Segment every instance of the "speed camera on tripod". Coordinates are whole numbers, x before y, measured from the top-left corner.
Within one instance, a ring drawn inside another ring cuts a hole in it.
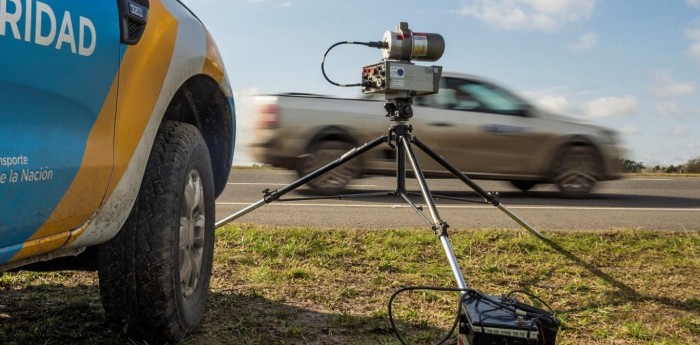
[[[369,42],[342,41],[334,44],[326,50],[321,62],[321,68],[324,78],[333,85],[345,87],[361,86],[364,93],[384,94],[386,115],[392,123],[387,133],[346,152],[333,161],[325,162],[319,167],[312,161],[310,172],[283,188],[272,191],[265,189],[263,198],[216,223],[217,228],[270,202],[329,199],[364,198],[375,196],[385,197],[392,196],[402,198],[423,219],[437,236],[444,250],[458,288],[432,287],[428,290],[461,292],[460,306],[452,327],[437,344],[444,344],[457,329],[457,339],[449,344],[488,345],[496,344],[555,345],[559,322],[554,316],[554,310],[543,310],[516,300],[512,295],[516,293],[523,293],[545,304],[542,300],[526,292],[516,291],[501,297],[485,295],[467,286],[448,236],[449,225],[441,218],[435,200],[440,199],[470,202],[480,202],[454,197],[432,195],[413,147],[417,147],[426,155],[472,189],[483,198],[481,202],[490,204],[498,208],[537,237],[549,242],[543,235],[505,207],[501,202],[498,193],[487,192],[435,151],[412,134],[413,128],[408,122],[413,115],[413,96],[437,93],[442,70],[440,66],[415,66],[411,61],[435,61],[442,56],[445,46],[443,38],[437,34],[413,33],[406,23],[399,23],[396,32],[387,32],[383,41]],[[335,172],[331,171],[383,144],[387,144],[394,153],[396,164],[396,188],[390,191],[361,193],[332,196],[314,196],[282,200],[281,197],[305,184],[323,176],[336,176],[347,175],[349,170]],[[362,67],[362,83],[340,84],[329,79],[325,72],[324,64],[329,51],[342,44],[356,44],[383,50],[383,59],[380,63]],[[389,302],[388,316],[396,336],[401,343],[405,344],[393,320],[392,302],[400,292],[427,289],[423,287],[407,287],[399,290],[393,294]],[[420,189],[420,193],[410,193],[406,187],[408,162]],[[423,207],[416,204],[411,196],[422,197],[430,214],[424,214]],[[310,154],[306,155],[310,160],[315,158]]]
[[[445,41],[441,35],[433,33],[418,33],[410,30],[407,23],[401,21],[397,26],[395,31],[387,31],[382,41],[367,42],[347,41],[337,42],[328,48],[322,58],[321,67],[322,74],[327,81],[335,86],[352,87],[360,86],[365,94],[385,94],[387,100],[394,100],[400,98],[406,99],[420,95],[433,94],[438,92],[442,70],[442,66],[421,66],[415,65],[410,61],[436,61],[443,55],[445,48]],[[362,67],[362,82],[351,84],[342,84],[332,81],[327,75],[325,69],[325,61],[328,54],[332,49],[343,44],[355,44],[381,49],[383,58],[381,62]]]
[[[387,99],[416,96],[437,93],[442,71],[442,66],[421,66],[415,65],[410,61],[436,61],[444,54],[445,42],[441,35],[433,33],[417,33],[409,29],[407,23],[402,22],[397,25],[396,31],[386,31],[380,47],[384,58],[381,62],[363,67],[362,72],[362,92],[370,94],[385,94]]]

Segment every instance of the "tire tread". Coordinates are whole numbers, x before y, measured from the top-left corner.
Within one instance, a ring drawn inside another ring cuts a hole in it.
[[[188,164],[187,157],[192,154],[192,148],[202,144],[206,150],[206,144],[196,127],[181,123],[169,122],[164,124],[157,134],[138,195],[129,217],[116,237],[100,246],[98,253],[100,292],[107,320],[132,337],[158,342],[163,341],[177,341],[192,328],[181,317],[173,298],[177,298],[176,273],[172,265],[178,254],[173,244],[179,231],[179,202],[181,179],[187,172]]]

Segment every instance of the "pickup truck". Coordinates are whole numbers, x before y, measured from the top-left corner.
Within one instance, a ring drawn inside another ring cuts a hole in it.
[[[193,13],[178,0],[93,0],[89,1],[33,0],[0,0],[0,125],[0,272],[11,270],[49,270],[78,269],[98,271],[100,295],[107,319],[131,338],[158,343],[176,341],[200,324],[207,298],[213,259],[215,200],[226,187],[233,157],[235,136],[235,115],[232,93],[221,58],[211,35]]]
[[[510,91],[490,81],[476,76],[453,73],[443,73],[438,94],[414,97],[413,134],[471,178],[508,181],[521,190],[526,191],[541,183],[554,183],[565,197],[582,197],[588,195],[599,181],[620,178],[622,151],[616,132],[595,125],[582,123],[538,109]],[[302,176],[358,146],[386,133],[390,124],[385,115],[384,100],[373,97],[346,99],[304,94],[258,95],[255,100],[256,117],[255,134],[250,146],[254,157],[260,162],[296,171]],[[395,151],[387,145],[378,147],[322,176],[309,182],[310,187],[320,194],[334,194],[342,191],[351,179],[368,174],[395,174]],[[419,151],[418,158],[426,175],[436,177],[447,176],[447,171]]]

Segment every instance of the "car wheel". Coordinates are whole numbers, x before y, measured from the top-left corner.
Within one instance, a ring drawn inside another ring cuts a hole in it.
[[[518,189],[524,192],[526,192],[532,189],[537,183],[531,181],[527,181],[513,180],[515,181],[510,181],[511,184]]]
[[[214,184],[209,152],[206,144],[197,128],[191,125],[179,123],[165,123],[157,134],[137,199],[125,224],[117,236],[99,247],[98,256],[100,293],[107,320],[126,332],[130,337],[158,343],[165,342],[175,342],[199,325],[205,308],[212,267],[214,239]]]
[[[335,194],[342,192],[350,181],[355,177],[359,175],[360,165],[357,157],[312,180],[308,184],[315,192],[326,195]],[[339,158],[351,149],[352,145],[346,142],[340,141],[320,141],[312,146],[310,150],[310,154],[304,159],[298,172],[301,177]]]
[[[554,181],[561,193],[567,197],[577,198],[587,196],[594,188],[599,178],[599,161],[596,152],[593,148],[586,146],[571,146],[565,148],[559,155],[553,170]]]

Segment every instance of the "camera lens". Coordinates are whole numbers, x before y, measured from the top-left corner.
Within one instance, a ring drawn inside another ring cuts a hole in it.
[[[445,47],[444,39],[441,35],[434,33],[415,33],[408,29],[408,24],[402,22],[397,27],[396,31],[387,31],[384,36],[383,40],[387,46],[382,49],[383,57],[388,60],[407,61],[415,60],[418,61],[436,61],[443,55]]]

